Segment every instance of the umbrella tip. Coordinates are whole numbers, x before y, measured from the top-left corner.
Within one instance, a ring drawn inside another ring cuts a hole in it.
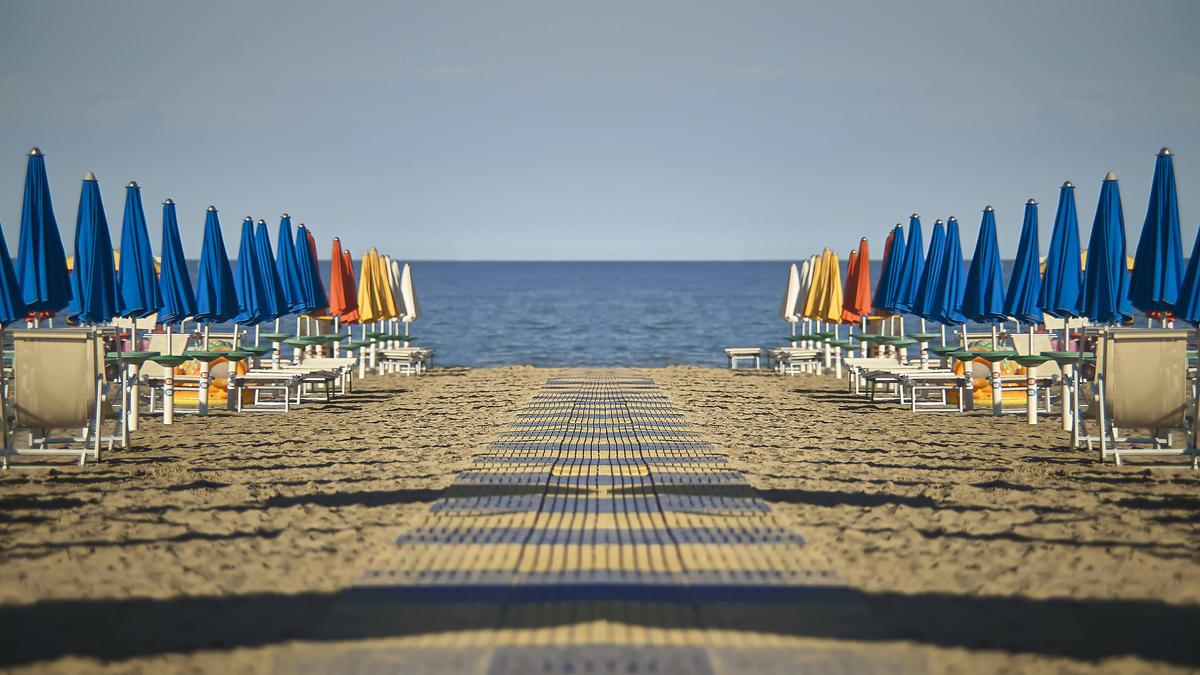
[[[987,212],[993,212],[994,210],[992,206],[990,205],[989,205],[985,207],[984,211]]]
[[[96,177],[92,171],[88,171],[83,178],[84,181],[97,181]]]
[[[286,219],[290,219],[290,215],[286,212],[281,215],[281,218]]]
[[[1104,179],[1106,181],[1116,181],[1117,177],[1115,173],[1111,171],[1108,171]]]
[[[216,212],[217,210],[215,206],[211,205],[207,208],[208,213],[209,212]]]
[[[948,221],[951,221],[956,222],[956,217],[954,216],[949,216]]]
[[[257,224],[265,225],[266,224],[264,219],[259,219],[257,222]]]
[[[174,205],[174,203],[173,199],[169,198],[168,198],[164,200],[163,204],[166,205]]]
[[[940,219],[936,219],[935,221],[935,225],[937,224],[941,224],[944,222]]]
[[[244,222],[253,222],[253,220],[251,216],[247,216],[243,218]]]
[[[139,185],[135,182],[137,181],[131,181],[127,184],[126,188],[139,189]]]
[[[919,214],[914,212],[915,213],[911,214],[910,218],[915,218],[913,219],[919,218]]]
[[[28,155],[32,157],[42,156],[43,154],[39,147],[34,147],[29,151]]]
[[[1072,189],[1075,187],[1071,181],[1065,181],[1062,185],[1063,190],[1064,189]]]
[[[1159,150],[1158,156],[1164,157],[1171,156],[1173,153],[1169,147],[1164,147]]]
[[[1036,199],[1031,197],[1027,200],[1026,204],[1029,205],[1037,205],[1038,203]]]

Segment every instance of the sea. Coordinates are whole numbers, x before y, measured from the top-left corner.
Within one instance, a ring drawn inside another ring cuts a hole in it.
[[[792,326],[777,315],[786,286],[789,261],[639,262],[543,262],[417,261],[411,263],[415,289],[423,316],[408,327],[415,344],[434,348],[438,366],[487,366],[523,364],[545,367],[582,366],[656,367],[679,364],[719,367],[728,365],[723,348],[784,346]],[[295,319],[283,319],[281,330],[294,331]],[[877,280],[881,263],[872,261],[872,276]],[[916,330],[916,319],[908,318],[908,331]],[[320,267],[327,276],[329,265],[325,260]],[[1005,261],[1005,279],[1012,262]]]

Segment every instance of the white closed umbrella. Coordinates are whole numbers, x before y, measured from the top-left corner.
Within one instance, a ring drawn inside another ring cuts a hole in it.
[[[797,317],[795,313],[795,309],[800,292],[800,276],[795,263],[790,264],[787,284],[785,294],[779,310],[780,317],[791,324],[792,335],[796,334],[796,327]]]
[[[404,318],[406,334],[408,330],[408,324],[420,318],[421,314],[420,306],[415,292],[410,264],[405,263],[402,270],[400,277],[401,296],[403,297],[406,310],[406,314]]]

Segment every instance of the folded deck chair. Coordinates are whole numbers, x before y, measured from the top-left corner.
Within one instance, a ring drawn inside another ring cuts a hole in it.
[[[1098,420],[1101,461],[1112,456],[1120,466],[1128,456],[1188,456],[1192,468],[1200,468],[1196,449],[1190,434],[1186,433],[1189,383],[1187,379],[1187,333],[1173,330],[1116,329],[1103,332],[1096,346],[1095,394],[1088,412]],[[1126,435],[1127,430],[1146,430],[1150,435],[1141,437]]]
[[[3,466],[7,469],[13,456],[77,456],[81,465],[90,457],[96,461],[100,460],[102,443],[107,442],[110,447],[119,430],[106,437],[101,432],[103,421],[116,418],[106,398],[107,380],[104,365],[105,347],[98,333],[89,329],[68,329],[64,330],[13,330],[13,383],[2,419],[7,427],[10,412],[14,424],[4,432]],[[28,433],[28,444],[18,444],[18,436]],[[60,436],[51,435],[55,431],[68,433]]]

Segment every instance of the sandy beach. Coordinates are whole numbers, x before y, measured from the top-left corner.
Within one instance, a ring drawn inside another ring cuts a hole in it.
[[[785,634],[782,639],[898,654],[930,672],[1190,672],[1200,661],[1195,633],[1200,617],[1200,539],[1197,535],[1198,477],[1192,473],[1114,467],[1072,448],[1053,420],[1031,429],[1017,416],[921,414],[853,398],[832,378],[684,367],[617,372],[649,376],[785,522],[898,633],[889,640],[860,640],[854,630],[828,635]],[[171,428],[147,421],[128,450],[111,453],[100,465],[0,474],[0,558],[5,572],[0,587],[0,667],[29,672],[271,671],[286,651],[345,649],[354,641],[307,643],[304,632],[321,619],[335,593],[356,581],[371,557],[392,544],[551,377],[588,372],[515,367],[434,370],[424,377],[370,377],[347,399],[305,406],[291,414],[217,414],[205,421],[188,415]]]

